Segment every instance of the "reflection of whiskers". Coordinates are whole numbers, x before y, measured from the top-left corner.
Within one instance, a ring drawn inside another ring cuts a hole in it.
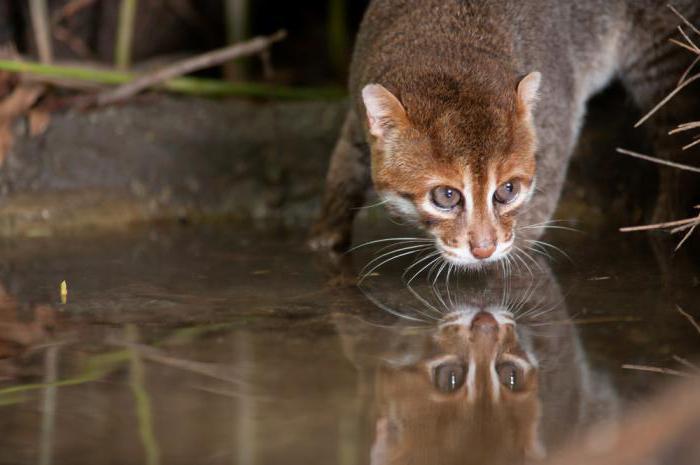
[[[427,320],[402,312],[384,303],[379,300],[363,286],[358,286],[363,295],[375,305],[388,313],[401,319],[417,322],[424,324],[439,320],[436,318],[419,310],[418,309],[417,313],[429,319]]]
[[[381,243],[390,242],[392,243],[380,249],[378,252],[388,249],[392,249],[372,259],[360,270],[359,275],[358,284],[360,284],[367,278],[380,268],[388,263],[400,258],[406,256],[429,250],[433,242],[431,239],[415,237],[399,237],[395,238],[389,238],[370,241],[359,245],[350,249],[348,253],[364,247]]]

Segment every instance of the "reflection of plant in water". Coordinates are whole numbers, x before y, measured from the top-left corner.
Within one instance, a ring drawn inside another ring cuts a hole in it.
[[[31,310],[31,317],[28,321],[20,316],[21,312],[20,306],[15,298],[6,292],[0,284],[0,381],[12,379],[16,376],[17,366],[13,360],[26,354],[34,347],[40,344],[45,344],[50,338],[56,325],[56,310],[48,305],[35,305]],[[6,403],[7,399],[0,399],[0,403]]]
[[[146,455],[146,465],[154,465],[160,463],[160,450],[154,432],[152,408],[151,398],[146,388],[145,375],[145,367],[141,356],[137,348],[131,347],[128,349],[130,362],[130,380],[129,384],[134,398],[139,427],[139,431],[141,439]],[[127,340],[131,342],[137,342],[137,328],[133,325],[128,325],[125,329],[125,335]]]
[[[684,358],[677,355],[673,355],[674,360],[685,367],[685,371],[678,370],[661,367],[641,365],[627,364],[621,366],[626,369],[653,372],[685,377],[700,378],[700,366],[691,362]],[[680,306],[676,306],[676,308],[680,314],[684,316],[697,331],[700,336],[700,324],[695,320],[693,316],[683,310]]]
[[[83,364],[80,374],[69,378],[52,382],[30,383],[0,388],[0,406],[21,402],[27,399],[24,394],[50,387],[68,387],[96,381],[103,379],[111,373],[125,366],[132,358],[132,351],[137,350],[143,358],[177,368],[198,373],[221,380],[228,381],[229,379],[218,373],[216,369],[208,364],[172,358],[166,356],[159,350],[155,348],[163,345],[172,346],[180,344],[184,344],[209,333],[231,328],[240,325],[243,321],[228,323],[205,325],[177,329],[163,338],[150,346],[146,346],[120,341],[113,341],[114,345],[127,346],[118,350],[88,356]]]

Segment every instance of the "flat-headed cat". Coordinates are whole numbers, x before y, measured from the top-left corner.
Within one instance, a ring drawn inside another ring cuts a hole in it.
[[[371,183],[391,212],[429,232],[446,262],[473,268],[501,259],[524,240],[537,238],[552,215],[563,187],[569,158],[576,143],[588,98],[618,77],[640,107],[648,110],[674,86],[693,57],[668,41],[681,21],[666,7],[666,0],[373,0],[366,13],[357,38],[350,74],[351,106],[331,160],[320,218],[312,230],[311,247],[340,250],[349,246],[353,219]],[[700,14],[700,4],[695,0],[679,0],[673,4],[693,22]],[[653,120],[661,132],[669,130],[656,115]],[[665,192],[677,191],[673,180],[668,178]]]
[[[495,276],[488,278],[487,290],[477,286],[451,292],[451,302],[441,316],[422,325],[403,319],[392,326],[362,323],[345,313],[335,315],[345,354],[363,375],[359,377],[371,386],[360,389],[373,397],[366,402],[374,405],[368,442],[372,465],[409,464],[447,465],[452,464],[510,465],[541,459],[600,420],[614,420],[617,416],[617,399],[606,378],[590,368],[575,327],[568,316],[562,293],[550,274],[536,283],[505,283]]]

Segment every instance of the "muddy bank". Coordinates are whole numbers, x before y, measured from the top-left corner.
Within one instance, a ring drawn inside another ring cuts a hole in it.
[[[279,220],[289,225],[309,222],[317,204],[328,159],[347,104],[343,101],[327,102],[255,102],[238,100],[216,101],[151,95],[125,105],[87,112],[72,111],[53,115],[48,130],[42,135],[29,138],[25,121],[16,126],[17,141],[0,170],[0,236],[41,236],[68,231],[122,227],[137,222],[165,220],[205,221],[227,219],[250,220]],[[645,202],[627,193],[641,191],[634,186],[654,185],[654,169],[613,153],[616,145],[640,147],[628,129],[637,113],[627,105],[623,94],[614,89],[594,101],[574,160],[558,217],[575,220],[596,228],[604,224],[611,228],[641,218]],[[615,214],[615,225],[602,221],[609,214]]]
[[[283,205],[285,220],[292,221],[307,217],[321,186],[327,157],[344,110],[343,102],[278,103],[226,102],[158,97],[149,100],[87,113],[70,112],[54,116],[46,133],[36,138],[25,137],[23,124],[17,128],[19,137],[0,174],[0,189],[3,197],[0,207],[0,232],[5,235],[44,235],[54,231],[87,227],[111,227],[155,219],[250,218],[273,218],[281,215]]]

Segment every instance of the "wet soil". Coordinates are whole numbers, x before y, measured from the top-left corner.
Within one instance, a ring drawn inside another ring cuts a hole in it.
[[[492,309],[502,305],[515,312],[519,338],[539,361],[536,398],[542,417],[528,419],[543,447],[550,453],[573,441],[596,421],[616,422],[677,379],[671,375],[622,368],[626,363],[689,371],[679,360],[696,361],[700,356],[700,335],[676,307],[700,318],[700,273],[681,253],[670,261],[658,259],[646,237],[560,232],[544,238],[568,253],[570,260],[551,249],[552,260],[542,257],[524,263],[508,280],[498,271],[484,276],[451,274],[421,272],[412,283],[415,295],[402,283],[402,273],[418,256],[403,257],[377,269],[358,287],[349,283],[384,244],[360,248],[338,266],[303,249],[303,230],[232,224],[191,227],[152,226],[90,236],[9,240],[0,245],[4,259],[0,276],[0,464],[220,464],[357,464],[378,463],[398,449],[415,463],[452,463],[475,452],[464,450],[476,434],[482,451],[505,451],[512,442],[507,434],[480,437],[456,418],[441,416],[441,403],[434,404],[434,386],[412,377],[437,333],[446,315],[467,308]],[[398,234],[389,226],[362,227],[358,243]],[[427,450],[410,431],[442,431]],[[500,455],[487,453],[480,463],[504,463]],[[497,414],[478,417],[485,432]],[[68,285],[64,304],[60,290],[62,280]],[[508,420],[513,430],[523,427],[517,420]]]

